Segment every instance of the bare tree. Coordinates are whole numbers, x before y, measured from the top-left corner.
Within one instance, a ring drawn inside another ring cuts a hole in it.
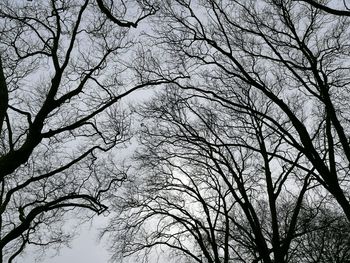
[[[62,224],[70,210],[77,215],[85,210],[87,216],[103,213],[107,208],[102,194],[125,178],[124,171],[116,165],[117,147],[129,139],[129,119],[124,109],[116,104],[123,98],[135,90],[168,82],[160,76],[153,75],[141,76],[132,70],[134,57],[133,48],[137,43],[129,28],[134,27],[144,18],[148,16],[141,5],[131,5],[131,1],[119,8],[113,15],[122,22],[110,21],[104,13],[112,8],[101,1],[1,1],[0,8],[0,187],[0,262],[10,262],[24,250],[26,244],[45,245],[59,245],[67,242],[70,233],[63,232]]]
[[[304,234],[294,240],[293,260],[290,262],[299,262],[314,263],[318,262],[323,263],[345,263],[349,262],[350,254],[350,238],[349,225],[346,217],[339,211],[338,211],[330,204],[324,205],[324,204],[314,209],[310,207],[302,212],[300,216],[299,231]]]
[[[299,214],[305,209],[304,200],[306,195],[314,196],[312,189],[319,187],[311,179],[314,172],[304,165],[304,156],[286,150],[287,144],[264,123],[264,118],[250,110],[257,107],[268,112],[271,103],[265,102],[251,88],[241,93],[239,108],[222,104],[221,100],[211,99],[201,93],[182,92],[173,86],[138,110],[142,118],[140,137],[141,146],[135,158],[138,163],[134,178],[123,186],[124,191],[113,197],[113,210],[117,213],[103,233],[112,236],[112,249],[115,258],[126,257],[137,254],[146,262],[155,250],[163,251],[170,250],[171,255],[184,257],[190,262],[291,262],[293,255],[289,252],[295,248],[294,239],[305,234],[304,229],[299,231]],[[242,107],[249,104],[249,118]]]
[[[307,247],[324,260],[332,260],[323,249],[316,248],[317,238],[307,244],[308,237],[332,234],[332,226],[324,220],[320,228],[301,227],[308,209],[320,212],[325,196],[341,207],[343,213],[350,221],[349,182],[349,94],[349,18],[345,15],[335,15],[303,1],[262,0],[258,1],[204,1],[170,0],[163,3],[153,25],[155,29],[150,35],[155,46],[162,50],[166,68],[177,68],[191,77],[186,82],[176,83],[181,91],[174,95],[175,86],[171,86],[165,95],[157,97],[141,114],[144,118],[141,127],[141,148],[138,155],[137,179],[128,186],[124,196],[115,197],[116,218],[105,232],[115,235],[112,247],[116,256],[127,256],[141,252],[147,261],[153,248],[170,248],[177,255],[185,256],[189,262],[298,262],[307,251]],[[346,238],[340,238],[337,245],[332,236],[328,241],[346,252]],[[333,225],[339,234],[350,223],[343,221],[344,225]],[[152,68],[144,68],[144,72],[152,72]],[[305,205],[305,199],[314,200]],[[344,252],[342,262],[347,260]]]
[[[315,170],[312,176],[336,199],[350,221],[349,182],[349,165],[350,157],[349,134],[349,112],[348,108],[349,96],[349,17],[333,15],[302,1],[263,0],[259,1],[196,1],[176,0],[166,2],[161,8],[158,20],[154,22],[158,29],[154,34],[155,44],[169,54],[173,64],[191,76],[187,83],[179,85],[184,89],[192,89],[203,93],[210,100],[218,100],[225,105],[244,109],[249,108],[246,112],[246,118],[250,118],[253,112],[287,145],[286,150],[295,156],[294,150],[306,157],[305,166]],[[252,88],[263,101],[270,104],[268,111],[241,104],[238,94]]]

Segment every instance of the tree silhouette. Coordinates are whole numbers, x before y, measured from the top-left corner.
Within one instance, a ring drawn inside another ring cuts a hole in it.
[[[349,17],[333,15],[302,1],[208,1],[196,2],[179,0],[166,2],[161,9],[155,24],[154,43],[171,57],[172,67],[177,67],[192,77],[185,83],[181,83],[181,88],[197,90],[213,100],[220,100],[224,105],[245,109],[246,105],[240,105],[240,98],[237,93],[250,89],[259,94],[262,100],[270,104],[268,112],[256,107],[247,111],[247,119],[253,112],[262,118],[267,126],[277,134],[281,140],[307,158],[309,169],[315,169],[314,177],[334,197],[350,220],[349,186],[348,179],[350,154],[349,141],[348,109],[349,37]]]
[[[117,213],[103,233],[112,236],[112,249],[115,253],[115,259],[136,254],[145,256],[160,248],[168,247],[173,256],[183,256],[192,262],[286,262],[293,257],[290,253],[295,238],[305,234],[305,230],[299,231],[299,214],[306,209],[304,202],[305,196],[316,196],[314,189],[318,189],[319,185],[311,180],[313,173],[301,164],[302,156],[286,155],[285,149],[286,145],[266,127],[262,119],[250,114],[251,118],[245,118],[245,113],[240,110],[222,105],[219,101],[206,102],[207,98],[197,93],[175,92],[176,88],[172,86],[169,90],[155,98],[141,109],[137,110],[141,116],[140,147],[134,161],[139,164],[135,168],[135,175],[124,184],[122,194],[114,197],[113,210]],[[247,92],[246,97],[241,96],[241,104],[261,105],[261,101],[252,92]]]
[[[349,18],[344,15],[335,15],[304,1],[249,1],[197,1],[175,0],[162,3],[153,21],[154,30],[149,34],[153,46],[159,48],[164,69],[175,68],[190,78],[169,86],[167,91],[138,111],[141,116],[140,139],[141,148],[136,155],[135,179],[125,186],[124,195],[115,197],[116,216],[104,233],[113,236],[112,248],[116,257],[140,254],[147,260],[153,250],[167,247],[177,255],[183,256],[190,262],[298,262],[307,247],[326,261],[328,251],[317,248],[316,239],[303,247],[304,241],[315,234],[329,236],[325,233],[300,228],[307,210],[320,211],[326,199],[330,199],[337,212],[339,206],[346,217],[350,221],[349,182],[349,163],[350,159],[348,94],[349,78]],[[335,224],[334,232],[340,233],[350,222],[344,222],[343,226]],[[331,232],[332,227],[325,221],[321,228]],[[153,70],[146,65],[143,69],[145,73]],[[336,220],[345,220],[338,212]],[[230,210],[236,213],[231,217]]]
[[[130,138],[129,127],[130,121],[126,111],[118,105],[120,100],[132,92],[144,87],[158,85],[169,81],[160,76],[150,75],[140,77],[136,70],[138,62],[132,52],[138,45],[133,39],[129,28],[138,24],[146,15],[137,19],[135,23],[124,22],[124,19],[132,21],[135,17],[129,16],[128,5],[119,10],[117,17],[122,23],[110,22],[104,13],[111,9],[100,1],[85,1],[2,1],[0,5],[0,203],[0,262],[10,262],[24,250],[26,244],[43,245],[59,245],[67,242],[71,232],[63,232],[63,223],[68,217],[67,212],[79,214],[86,210],[86,216],[103,213],[107,207],[103,197],[104,193],[126,178],[122,167],[118,168],[116,159],[118,147]],[[133,5],[133,9],[136,15],[143,14],[142,7]]]

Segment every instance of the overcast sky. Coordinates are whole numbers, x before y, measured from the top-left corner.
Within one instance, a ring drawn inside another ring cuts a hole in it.
[[[35,255],[29,251],[26,252],[24,256],[17,259],[16,263],[78,263],[82,262],[87,263],[107,263],[110,257],[103,243],[98,241],[98,228],[102,226],[106,220],[101,217],[97,220],[94,220],[93,224],[87,224],[82,227],[82,229],[72,243],[70,248],[64,247],[66,248],[61,249],[59,255],[52,257],[52,251],[49,252],[48,255],[35,261]]]
[[[52,250],[48,250],[43,258],[38,258],[38,256],[31,252],[28,246],[22,258],[20,255],[15,262],[18,263],[78,263],[82,262],[87,263],[109,263],[110,255],[107,250],[106,240],[99,241],[98,238],[99,230],[107,223],[108,219],[107,217],[99,216],[94,219],[92,223],[87,223],[82,226],[82,231],[79,231],[75,239],[71,242],[71,246],[62,248],[57,256],[52,256],[55,254]],[[130,104],[134,106],[141,102],[151,98],[152,95],[160,89],[155,88],[153,90],[149,89],[139,90],[134,92],[122,101],[126,104]],[[133,151],[135,145],[132,146],[128,144],[126,149],[119,149],[119,153],[126,159]]]

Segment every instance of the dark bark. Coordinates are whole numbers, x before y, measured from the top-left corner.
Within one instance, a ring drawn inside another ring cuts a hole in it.
[[[2,132],[2,128],[4,125],[7,110],[8,106],[8,90],[5,77],[2,63],[1,54],[0,55],[0,133]]]
[[[326,5],[320,3],[313,0],[294,0],[292,1],[301,2],[305,2],[313,6],[314,7],[326,12],[330,14],[332,14],[338,16],[350,16],[350,11],[348,10],[341,10],[332,8]]]

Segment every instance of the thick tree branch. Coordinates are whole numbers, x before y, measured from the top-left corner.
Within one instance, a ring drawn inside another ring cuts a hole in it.
[[[134,22],[122,20],[114,16],[106,6],[103,1],[104,0],[96,0],[97,4],[101,11],[101,12],[105,14],[107,18],[119,26],[122,27],[130,28],[131,27],[135,28],[137,27],[139,22],[140,22],[149,16],[150,16],[156,13],[157,10],[158,9],[153,6],[149,7],[149,10],[145,14],[140,17]]]
[[[350,16],[350,11],[348,10],[342,10],[331,8],[325,5],[319,3],[313,0],[294,0],[292,1],[299,2],[305,2],[313,6],[314,7],[326,12],[330,14],[336,15],[339,16]]]
[[[8,106],[8,90],[4,73],[3,64],[2,65],[1,53],[0,55],[0,134],[1,134],[5,119]]]

